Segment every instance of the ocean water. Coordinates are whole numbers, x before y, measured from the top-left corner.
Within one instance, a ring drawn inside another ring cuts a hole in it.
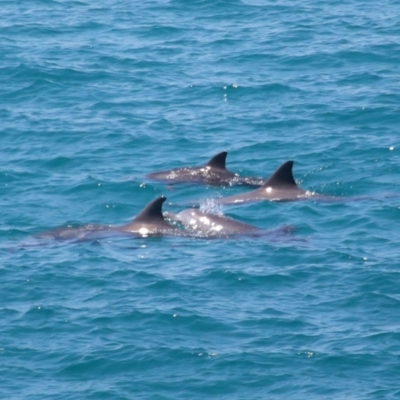
[[[33,2],[3,0],[0,13],[0,399],[391,399],[400,398],[400,255],[399,244],[400,196],[400,9],[398,1],[373,2],[228,0],[187,2],[179,0],[141,2],[40,0]],[[222,150],[228,151],[227,168],[244,175],[267,177],[285,160],[294,160],[294,176],[302,188],[342,198],[336,202],[256,203],[218,209],[229,216],[268,230],[290,224],[298,229],[292,236],[270,241],[260,238],[204,239],[173,237],[131,239],[115,237],[80,243],[50,241],[33,242],[33,235],[63,225],[93,223],[123,225],[159,194],[167,196],[164,209],[176,212],[198,198],[211,209],[210,199],[241,192],[245,189],[186,185],[167,186],[144,178],[148,172],[188,165],[200,165]]]

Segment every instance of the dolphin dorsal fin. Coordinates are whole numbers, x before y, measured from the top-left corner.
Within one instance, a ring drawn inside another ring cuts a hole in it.
[[[160,220],[164,221],[164,218],[162,212],[162,205],[166,199],[166,197],[164,196],[160,196],[151,202],[134,218],[132,222],[140,222],[144,223],[157,220],[160,221]]]
[[[220,169],[226,169],[226,165],[225,167],[226,162],[227,152],[225,151],[220,153],[219,153],[212,157],[206,164],[206,166],[207,166]]]
[[[293,176],[292,170],[294,161],[287,161],[281,165],[268,179],[264,184],[263,187],[269,187],[290,186],[297,186]]]

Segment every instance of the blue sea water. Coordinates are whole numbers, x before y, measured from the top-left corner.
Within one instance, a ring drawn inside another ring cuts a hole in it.
[[[398,1],[373,2],[356,0],[347,2],[248,0],[127,2],[107,0],[101,2],[40,0],[33,2],[3,0],[0,7],[0,398],[14,399],[400,399],[400,255],[399,244],[400,194],[400,9]],[[167,196],[165,210],[180,211],[188,201],[230,195],[247,189],[187,185],[165,186],[144,178],[149,172],[187,165],[200,165],[222,150],[228,151],[227,168],[244,175],[267,177],[285,160],[294,160],[294,176],[302,188],[343,198],[340,202],[257,203],[223,208],[224,214],[267,230],[290,224],[298,229],[292,236],[274,241],[245,237],[230,239],[203,239],[170,237],[133,239],[113,237],[84,243],[33,242],[32,235],[63,225],[93,223],[123,225],[159,194]]]

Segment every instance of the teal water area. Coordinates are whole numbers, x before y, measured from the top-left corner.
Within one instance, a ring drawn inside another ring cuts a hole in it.
[[[0,12],[0,397],[6,399],[328,399],[400,399],[400,291],[399,236],[400,200],[399,111],[400,9],[397,2],[350,2],[200,1],[193,4],[181,1],[127,2],[108,0],[96,5],[86,1],[40,1],[2,1]],[[163,209],[178,212],[194,199],[215,211],[267,230],[289,225],[298,228],[293,234],[273,241],[264,238],[202,239],[178,237],[139,238],[115,237],[80,243],[35,240],[33,235],[60,226],[85,224],[124,225],[150,201],[163,194],[168,198]],[[215,209],[210,199],[239,193],[248,189],[182,185],[167,186],[144,178],[148,172],[204,163],[214,154],[228,150],[227,168],[243,175],[267,177],[285,160],[294,160],[294,178],[302,188],[344,199],[337,202],[308,201],[281,203],[263,202]]]

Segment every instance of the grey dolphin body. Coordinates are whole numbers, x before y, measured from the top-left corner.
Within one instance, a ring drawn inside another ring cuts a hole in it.
[[[309,198],[314,196],[323,197],[312,192],[306,191],[299,187],[294,180],[292,170],[294,162],[292,161],[287,161],[278,168],[265,182],[260,188],[246,193],[215,199],[216,202],[220,204],[233,204],[256,201],[260,201],[264,200],[285,202],[286,201],[296,201]]]
[[[217,238],[222,238],[240,236],[253,236],[257,237],[281,234],[286,234],[293,231],[293,227],[284,227],[269,231],[266,231],[257,227],[223,216],[203,212],[197,209],[191,208],[193,209],[187,209],[175,214],[168,212],[164,212],[164,216],[168,219],[182,224],[188,232],[198,237]]]
[[[205,165],[194,167],[185,167],[151,173],[145,176],[148,178],[169,183],[191,183],[204,184],[218,186],[222,186],[245,185],[258,187],[262,185],[264,181],[262,179],[249,177],[241,177],[237,174],[231,172],[226,169],[226,162],[227,152],[224,151],[213,156]]]
[[[137,236],[141,237],[165,235],[184,235],[184,232],[174,227],[165,220],[162,214],[162,205],[167,197],[161,196],[150,202],[130,223],[120,226],[116,226],[92,225],[92,224],[76,227],[57,228],[53,230],[36,235],[37,239],[49,239],[77,241],[85,241],[124,235],[129,236]]]

